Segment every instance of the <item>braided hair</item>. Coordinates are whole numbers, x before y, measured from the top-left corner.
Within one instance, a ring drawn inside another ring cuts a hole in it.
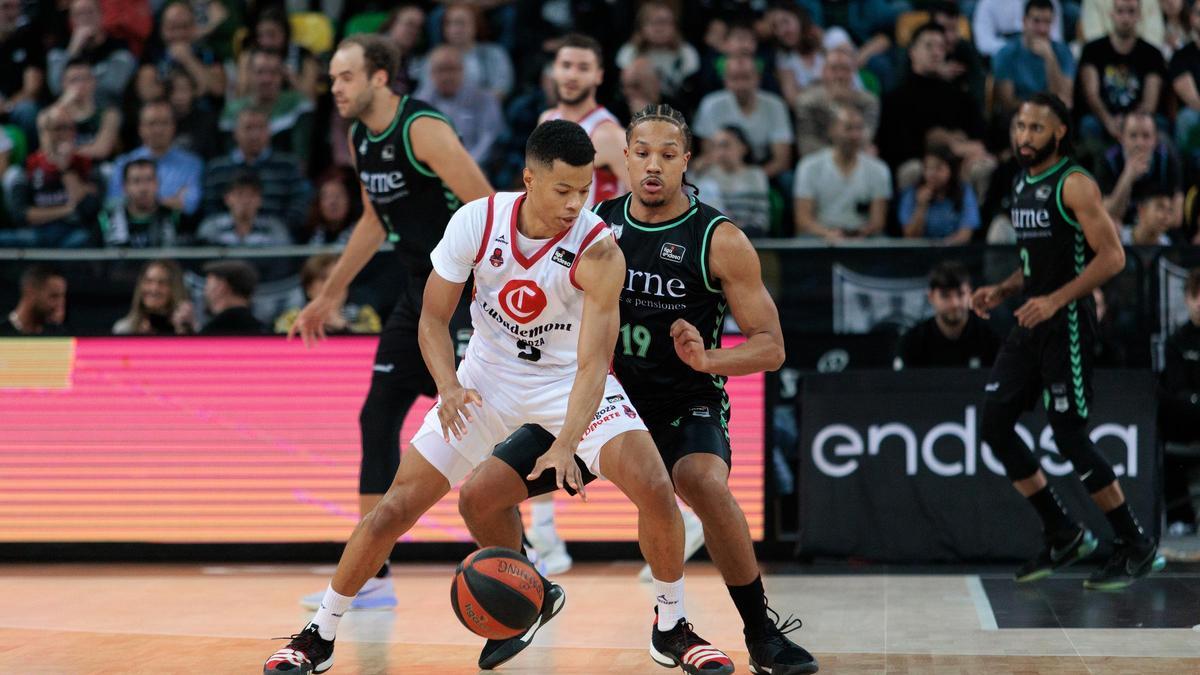
[[[682,113],[671,106],[666,104],[649,104],[633,114],[626,130],[626,136],[627,146],[631,141],[633,130],[642,123],[651,121],[664,122],[676,126],[680,131],[684,139],[684,152],[690,152],[693,146],[693,134]],[[699,188],[687,180],[685,172],[681,183],[692,190],[695,196],[699,196],[700,192]]]

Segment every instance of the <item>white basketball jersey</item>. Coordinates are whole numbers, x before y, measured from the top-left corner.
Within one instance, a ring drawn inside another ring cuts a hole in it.
[[[623,194],[629,190],[608,167],[601,167],[597,166],[594,172],[593,181],[585,209],[589,210],[596,204]],[[602,106],[598,106],[584,116],[578,123],[587,133],[589,137],[593,137],[595,129],[603,123],[612,123],[620,126],[620,122],[615,115]],[[554,108],[547,113],[543,121],[557,120],[563,118],[558,108]]]
[[[453,282],[465,279],[461,263],[465,256],[473,256],[474,285],[471,312],[474,331],[464,358],[484,363],[508,373],[534,372],[544,375],[559,371],[566,376],[577,369],[577,346],[583,309],[583,291],[575,284],[575,269],[584,251],[610,233],[603,221],[590,211],[582,210],[572,227],[549,239],[531,240],[518,233],[518,212],[526,193],[497,193],[463,207],[447,227],[446,237],[431,256],[436,271]],[[523,238],[528,245],[524,254],[518,244]],[[459,271],[453,270],[452,258],[459,262]]]

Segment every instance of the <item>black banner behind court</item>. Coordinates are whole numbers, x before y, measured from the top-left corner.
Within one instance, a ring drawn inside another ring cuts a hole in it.
[[[986,371],[973,370],[911,370],[902,372],[866,371],[808,376],[804,381],[801,426],[801,552],[811,555],[854,556],[880,561],[1010,560],[1032,557],[1040,546],[1040,525],[1035,513],[1010,485],[1002,466],[979,436]],[[1089,429],[1100,450],[1111,461],[1133,509],[1148,530],[1158,531],[1158,505],[1161,493],[1155,433],[1156,402],[1153,376],[1148,371],[1097,371]],[[1074,517],[1081,518],[1106,543],[1113,533],[1067,462],[1058,455],[1043,410],[1037,409],[1022,417],[1017,433],[1038,452],[1042,467]]]

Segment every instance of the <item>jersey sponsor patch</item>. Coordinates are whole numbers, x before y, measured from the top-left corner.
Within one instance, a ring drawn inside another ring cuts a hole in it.
[[[637,415],[636,411],[628,405],[623,405],[623,411],[626,416],[632,419],[636,419]]]
[[[516,322],[523,325],[532,321],[540,315],[547,305],[547,298],[545,292],[532,280],[513,279],[507,282],[499,294],[499,301],[502,309]]]
[[[382,150],[381,156],[383,160],[388,161],[394,160],[395,156],[395,147],[391,144],[387,144]]]
[[[695,406],[689,409],[693,417],[704,418],[710,418],[711,414],[707,406]]]
[[[501,248],[495,248],[492,254],[489,259],[492,266],[498,268],[502,266],[504,262],[504,260]]]
[[[686,248],[681,245],[668,242],[663,244],[660,254],[661,258],[670,262],[674,262],[679,263],[683,261],[684,255]]]
[[[623,223],[610,224],[610,228],[613,234],[614,238],[619,240],[623,231]]]
[[[1035,198],[1039,200],[1045,200],[1049,198],[1052,192],[1053,188],[1051,185],[1041,185],[1035,193]]]
[[[624,400],[624,396],[620,394],[617,394],[606,397],[606,403],[614,404]]]
[[[576,254],[560,247],[557,248],[552,256],[552,261],[567,268],[571,268],[576,258]]]

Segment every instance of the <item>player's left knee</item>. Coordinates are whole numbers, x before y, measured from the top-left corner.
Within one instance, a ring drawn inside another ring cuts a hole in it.
[[[1055,442],[1061,455],[1070,461],[1089,494],[1096,492],[1110,485],[1117,478],[1109,462],[1099,451],[1088,435],[1086,420],[1073,412],[1061,413],[1053,412],[1049,414],[1050,424],[1054,432]]]
[[[469,480],[460,487],[458,509],[461,516],[468,523],[479,518],[482,514],[486,513],[489,507],[486,486],[475,480]]]

